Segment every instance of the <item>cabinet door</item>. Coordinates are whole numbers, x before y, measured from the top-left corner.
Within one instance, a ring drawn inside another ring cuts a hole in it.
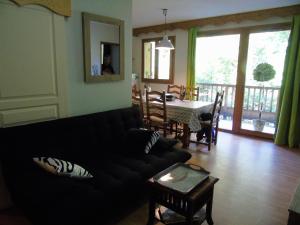
[[[38,121],[53,119],[66,116],[67,114],[66,92],[67,76],[66,65],[65,24],[64,17],[55,14],[50,11],[39,6],[33,6],[19,7],[8,1],[0,0],[0,106],[0,127],[10,126]]]

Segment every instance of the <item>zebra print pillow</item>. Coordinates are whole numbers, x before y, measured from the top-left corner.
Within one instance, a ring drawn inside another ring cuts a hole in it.
[[[150,135],[150,139],[147,143],[145,148],[145,152],[147,155],[150,151],[152,147],[153,147],[160,137],[160,133],[157,131],[153,131]]]
[[[33,160],[38,165],[44,169],[49,172],[57,175],[66,176],[74,178],[91,178],[93,177],[87,170],[76,164],[66,161],[54,158],[48,157],[37,157],[33,158]]]

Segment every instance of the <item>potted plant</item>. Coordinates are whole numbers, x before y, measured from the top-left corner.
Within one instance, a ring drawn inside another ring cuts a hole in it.
[[[264,107],[264,100],[265,96],[264,89],[264,82],[267,81],[272,80],[274,77],[276,72],[275,71],[272,65],[271,65],[267,63],[261,63],[257,65],[253,72],[254,80],[261,82],[262,91],[261,93],[260,102],[258,107],[259,111],[259,115],[258,119],[253,119],[253,124],[255,132],[256,131],[263,131],[264,127],[266,121],[261,119],[262,114]]]

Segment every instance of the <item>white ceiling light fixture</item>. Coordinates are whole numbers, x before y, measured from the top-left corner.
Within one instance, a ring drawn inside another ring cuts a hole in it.
[[[174,48],[173,44],[171,42],[168,38],[168,37],[166,33],[166,22],[167,10],[169,9],[161,9],[163,10],[163,14],[165,17],[165,33],[162,40],[159,41],[156,47],[156,49],[161,50],[173,50]]]

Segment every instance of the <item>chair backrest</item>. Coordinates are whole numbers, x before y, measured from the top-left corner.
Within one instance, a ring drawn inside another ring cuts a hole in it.
[[[132,92],[134,92],[138,91],[137,86],[135,83],[132,87]]]
[[[183,86],[181,85],[171,85],[169,84],[167,89],[167,93],[175,94],[176,99],[177,98],[180,98],[182,90],[183,90]]]
[[[165,91],[161,92],[156,91],[152,91],[150,92],[146,90],[146,102],[147,114],[147,118],[150,123],[153,121],[156,121],[152,118],[157,118],[162,120],[163,122],[167,122],[167,118],[166,101],[166,95]]]
[[[185,95],[185,99],[196,101],[199,101],[199,89],[200,91],[199,87],[194,88],[192,87],[186,87],[185,90],[186,94]]]
[[[132,89],[132,105],[137,106],[140,108],[141,115],[142,119],[144,116],[143,101],[143,100],[142,96],[141,91],[140,91],[136,89]]]
[[[220,92],[217,92],[213,108],[212,113],[211,125],[213,125],[213,123],[218,123],[219,121],[219,117],[221,110],[223,101],[224,91]]]

